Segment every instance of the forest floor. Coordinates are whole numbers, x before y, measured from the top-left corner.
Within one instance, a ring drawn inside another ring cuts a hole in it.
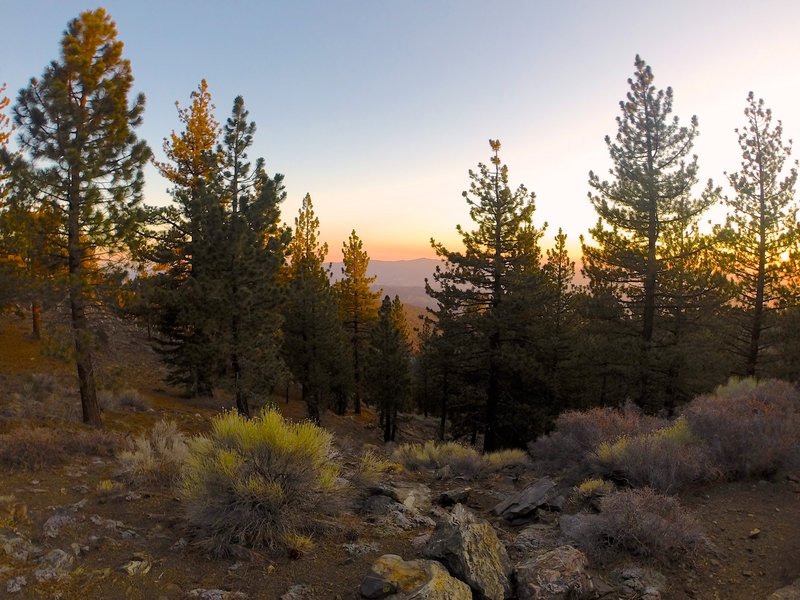
[[[118,468],[114,458],[75,456],[63,464],[29,472],[0,467],[0,598],[124,598],[139,599],[182,598],[195,589],[219,589],[246,593],[250,599],[278,599],[294,585],[306,585],[309,598],[351,600],[359,599],[358,586],[374,560],[385,553],[399,554],[408,560],[420,556],[418,537],[430,531],[430,527],[387,530],[346,503],[335,535],[318,539],[315,547],[298,558],[260,553],[228,560],[207,558],[185,542],[189,537],[182,523],[180,502],[168,488],[123,486],[112,493],[101,493],[98,483],[114,478]],[[619,556],[591,565],[596,579],[610,581],[619,569],[632,564],[657,570],[665,577],[662,599],[759,600],[800,577],[800,480],[796,474],[781,473],[771,480],[708,485],[694,489],[679,498],[703,527],[714,548],[696,560],[652,563],[640,557]],[[187,434],[206,432],[211,418],[231,405],[224,399],[186,400],[163,383],[164,370],[141,332],[121,323],[108,323],[107,347],[99,354],[97,368],[101,382],[137,389],[151,408],[147,411],[105,413],[105,427],[130,437],[147,431],[160,419],[174,419]],[[58,357],[65,344],[50,343],[42,356],[43,343],[29,339],[24,321],[0,316],[0,434],[28,424],[59,428],[58,421],[12,409],[25,392],[25,383],[33,373],[49,373],[62,383],[64,403],[79,407],[71,363]],[[467,505],[499,528],[502,540],[512,540],[516,530],[492,517],[490,510],[496,502],[543,474],[494,475],[479,482],[443,481],[402,471],[389,477],[428,484],[434,497],[446,489],[462,485],[473,486]],[[383,451],[375,414],[367,408],[361,415],[336,416],[326,412],[322,424],[333,432],[343,462],[352,466],[367,445]],[[57,549],[69,556],[69,575],[58,578],[35,572],[37,564],[2,541],[22,537],[38,557]],[[399,429],[399,442],[424,441],[435,433],[436,420],[407,415]],[[305,406],[293,398],[278,405],[288,419],[304,418]],[[12,506],[26,505],[27,515],[14,514]]]

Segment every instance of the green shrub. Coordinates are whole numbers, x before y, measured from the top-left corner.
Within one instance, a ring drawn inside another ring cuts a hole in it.
[[[175,481],[188,455],[188,448],[185,436],[178,430],[175,422],[169,421],[161,421],[155,424],[149,436],[141,435],[134,440],[133,450],[121,452],[118,457],[121,465],[121,474],[129,483],[140,484],[169,484]]]
[[[366,486],[371,486],[376,484],[388,473],[394,472],[403,469],[400,464],[390,461],[371,449],[367,449],[362,454],[359,460],[354,477],[355,482],[359,485]]]
[[[600,500],[600,513],[581,520],[579,528],[571,534],[575,541],[587,551],[593,554],[601,554],[607,550],[623,551],[640,556],[649,557],[661,562],[671,562],[678,558],[691,558],[708,546],[708,541],[699,525],[682,507],[676,498],[658,494],[649,488],[627,490],[611,493]]]
[[[276,549],[280,547],[295,550],[298,545],[307,546],[307,538],[317,530],[322,522],[322,511],[332,506],[339,469],[332,459],[332,434],[310,422],[287,423],[275,409],[265,409],[257,417],[248,420],[231,411],[214,419],[211,434],[190,439],[189,453],[179,484],[187,521],[197,545],[213,556],[228,556],[239,546]]]
[[[511,468],[528,468],[531,464],[530,457],[526,451],[519,449],[507,449],[488,453],[484,455],[485,469],[490,472],[496,472]]]
[[[768,380],[756,384],[751,380],[740,380],[719,388],[714,394],[699,397],[693,400],[684,412],[689,427],[694,435],[703,441],[709,456],[719,470],[729,479],[770,475],[780,469],[800,465],[800,397],[797,391],[791,384],[775,380]]]

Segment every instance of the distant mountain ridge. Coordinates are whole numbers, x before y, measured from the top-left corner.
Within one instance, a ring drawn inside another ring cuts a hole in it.
[[[435,307],[435,302],[425,294],[425,278],[431,279],[436,266],[442,262],[438,259],[421,258],[417,259],[392,261],[371,259],[367,273],[369,277],[377,277],[373,289],[383,289],[383,294],[391,296],[398,295],[404,304],[420,307]],[[333,282],[342,278],[342,262],[331,262]]]

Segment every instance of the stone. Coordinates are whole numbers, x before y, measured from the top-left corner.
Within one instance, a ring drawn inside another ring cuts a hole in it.
[[[75,518],[60,511],[55,514],[46,520],[43,526],[44,536],[51,538],[55,538],[59,535],[61,528],[74,523],[75,522]]]
[[[513,550],[520,554],[528,554],[540,551],[544,548],[554,546],[555,530],[552,525],[535,524],[527,527],[518,533],[511,542],[509,546],[509,550]]]
[[[11,578],[6,585],[6,590],[8,594],[20,592],[27,584],[27,580],[25,576],[22,575]]]
[[[535,519],[537,508],[545,506],[558,495],[555,490],[556,484],[549,478],[542,478],[515,495],[513,495],[497,504],[492,511],[511,523],[521,523]]]
[[[664,575],[657,571],[651,569],[636,567],[626,567],[620,572],[619,579],[622,585],[622,592],[632,595],[638,595],[645,600],[660,600],[661,596],[661,590],[666,589],[666,579]]]
[[[245,592],[236,592],[219,589],[207,589],[197,588],[186,593],[186,597],[189,598],[201,600],[247,600],[249,597]]]
[[[0,534],[0,547],[6,555],[15,560],[25,561],[42,555],[43,550],[24,538],[16,535],[8,536]]]
[[[491,525],[479,519],[461,504],[456,504],[451,513],[443,516],[432,533],[429,543],[423,553],[425,557],[439,560],[446,566],[450,573],[470,586],[479,600],[504,600],[512,595],[510,577],[513,570],[506,550]]]
[[[138,552],[133,555],[131,559],[119,567],[119,569],[125,572],[130,576],[147,574],[150,571],[153,565],[151,557],[145,553]]]
[[[280,600],[316,600],[311,587],[304,585],[294,585],[285,593],[280,596]]]
[[[465,503],[470,495],[471,489],[470,487],[459,487],[442,492],[438,497],[436,501],[437,504],[444,507],[449,507],[459,503]]]
[[[472,600],[473,596],[468,585],[451,576],[440,563],[430,560],[420,560],[404,561],[400,556],[388,554],[377,559],[360,586],[361,597],[370,600],[386,599],[391,600]]]
[[[74,562],[74,556],[60,549],[55,549],[42,556],[38,561],[40,565],[48,566],[60,571],[67,571],[71,569]]]
[[[347,543],[342,546],[346,554],[351,557],[356,557],[379,551],[376,543]]]
[[[421,483],[401,482],[390,484],[383,493],[407,508],[417,510],[426,510],[430,508],[431,500],[431,492],[429,487]]]
[[[587,572],[588,560],[582,552],[571,546],[561,546],[551,551],[531,558],[519,564],[516,569],[517,593],[520,600],[576,600],[590,597],[594,590],[592,579]]]
[[[777,590],[768,596],[766,600],[800,600],[800,577],[791,584]]]

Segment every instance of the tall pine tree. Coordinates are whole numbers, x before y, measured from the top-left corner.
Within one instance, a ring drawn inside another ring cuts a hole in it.
[[[133,80],[129,61],[122,57],[123,43],[118,39],[115,24],[103,9],[85,12],[69,23],[61,42],[61,58],[48,66],[40,79],[33,79],[20,93],[14,111],[14,119],[19,131],[19,147],[31,165],[32,183],[58,205],[63,223],[69,277],[68,290],[77,369],[84,421],[98,428],[102,423],[97,399],[87,305],[90,295],[88,283],[101,253],[111,256],[120,249],[145,217],[140,207],[144,165],[150,155],[145,143],[137,140],[134,130],[140,123],[145,99],[139,94],[130,106],[128,100]]]
[[[433,248],[444,261],[434,274],[435,287],[428,285],[427,291],[447,314],[452,316],[466,334],[468,351],[475,360],[474,385],[480,392],[483,408],[481,422],[473,422],[473,439],[479,427],[483,428],[485,452],[495,450],[502,444],[519,442],[500,435],[503,427],[514,427],[524,406],[523,396],[532,397],[531,389],[525,389],[530,382],[522,383],[520,368],[528,331],[520,332],[521,311],[530,307],[530,303],[522,299],[531,297],[531,290],[539,286],[533,281],[540,276],[540,256],[539,241],[543,231],[533,226],[534,196],[523,184],[513,191],[509,186],[508,169],[499,159],[500,141],[489,140],[493,155],[489,166],[479,163],[477,172],[470,170],[471,188],[462,194],[468,204],[475,229],[469,232],[459,225],[457,229],[465,248],[463,252],[449,250],[441,244],[432,241]]]
[[[791,151],[791,141],[784,143],[781,121],[773,124],[771,110],[765,107],[763,99],[756,100],[754,94],[749,92],[745,110],[746,126],[736,130],[742,155],[741,170],[726,175],[735,195],[724,200],[732,210],[727,220],[725,254],[727,267],[736,282],[736,305],[740,329],[733,347],[739,357],[743,374],[751,376],[759,373],[766,341],[763,334],[771,325],[771,316],[788,291],[787,285],[793,264],[789,253],[797,239],[797,206],[794,196],[794,189],[797,178],[796,166],[785,170]]]
[[[590,231],[594,244],[583,242],[584,273],[596,288],[612,293],[628,314],[632,337],[627,343],[634,343],[638,337],[639,357],[638,372],[632,374],[638,401],[652,409],[657,409],[654,393],[658,387],[655,349],[662,343],[658,326],[659,312],[662,307],[662,282],[666,266],[673,257],[663,242],[666,233],[677,228],[683,229],[695,222],[716,200],[711,181],[701,197],[693,198],[691,192],[697,181],[697,157],[689,155],[697,132],[697,119],[693,116],[688,127],[681,126],[677,117],[670,118],[673,101],[672,89],[660,90],[655,87],[652,69],[637,54],[634,75],[628,81],[631,90],[620,104],[621,115],[617,119],[618,132],[614,139],[605,138],[613,164],[611,181],[603,180],[590,171],[589,182],[594,191],[589,197],[599,217],[598,223]]]
[[[363,244],[354,229],[342,248],[343,255],[342,278],[334,284],[340,315],[349,339],[353,373],[354,397],[354,413],[360,413],[364,384],[364,372],[365,366],[364,357],[369,341],[369,330],[377,318],[379,292],[373,292],[370,287],[376,278],[367,276],[369,264],[369,256],[363,248]]]

